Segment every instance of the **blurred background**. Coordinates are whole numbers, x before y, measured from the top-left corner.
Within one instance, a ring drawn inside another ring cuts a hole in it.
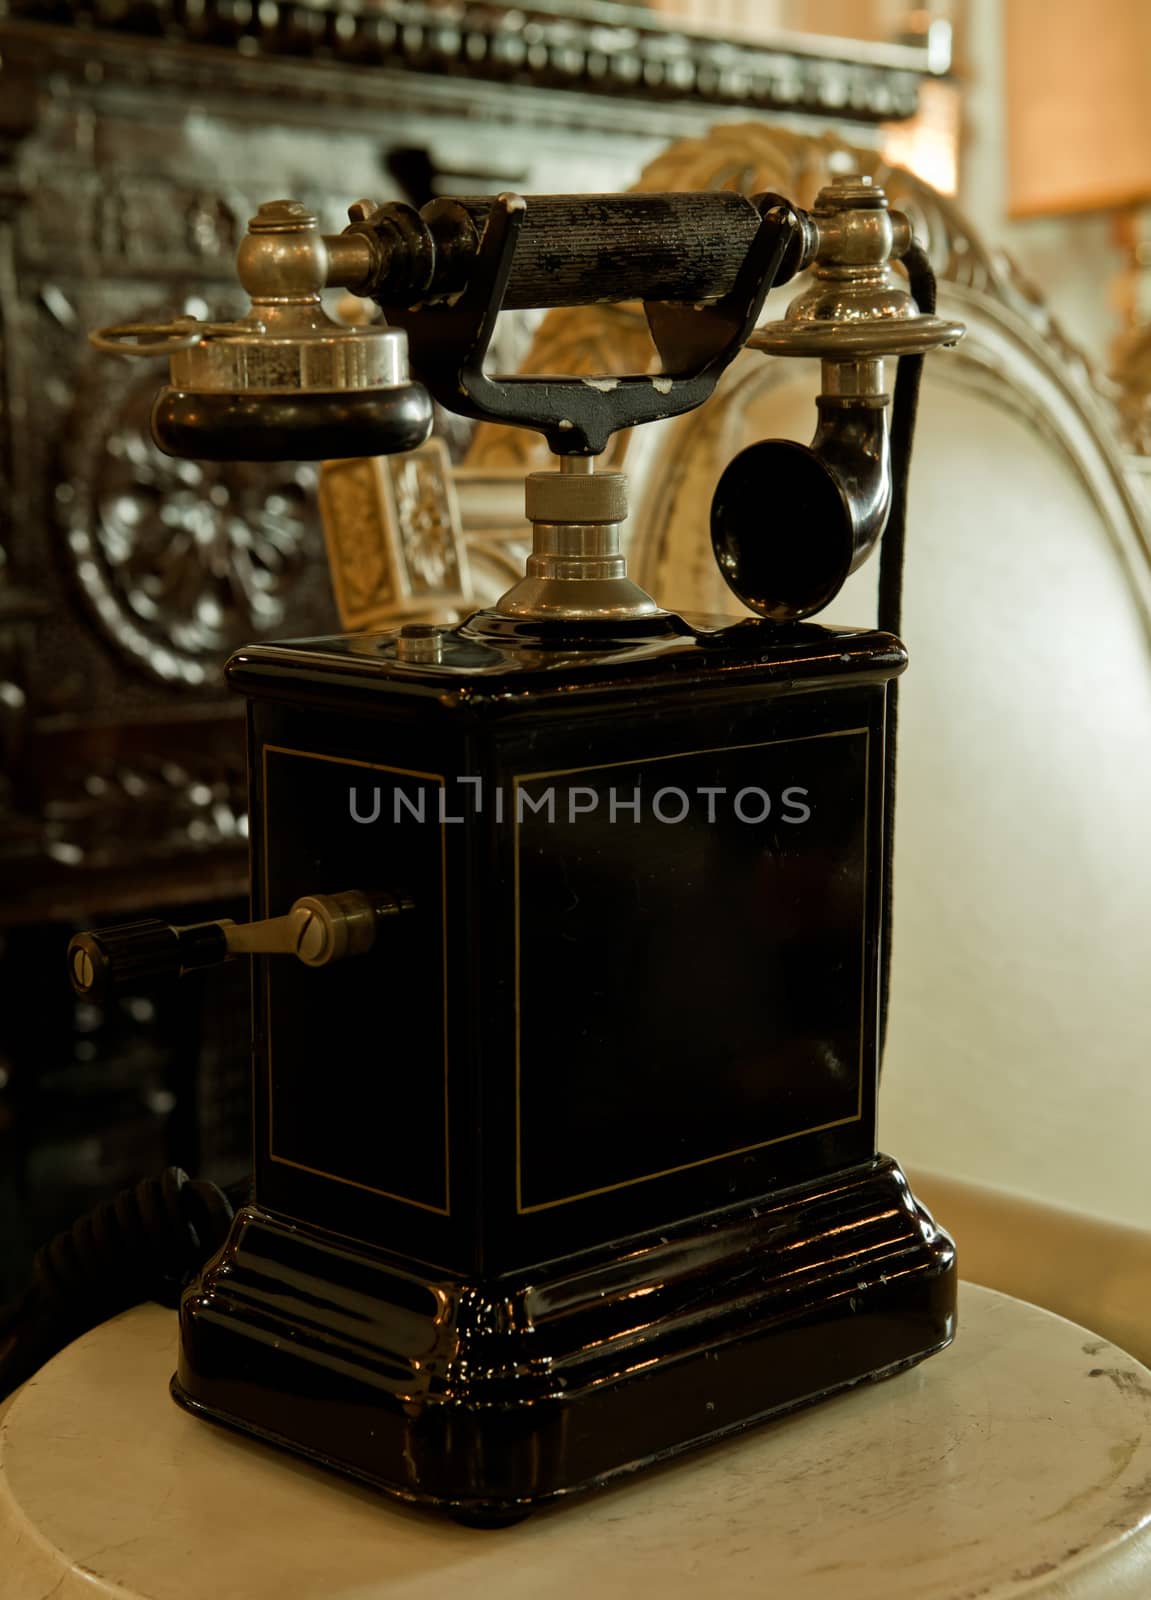
[[[101,323],[241,312],[231,261],[248,217],[261,200],[288,194],[312,204],[335,230],[351,197],[423,203],[435,194],[624,190],[668,143],[729,120],[839,136],[913,172],[964,211],[973,233],[1032,280],[1123,420],[1122,448],[1137,458],[1146,446],[1143,327],[1151,316],[1145,237],[1151,191],[1151,9],[1141,0],[946,0],[912,9],[902,0],[541,0],[515,7],[484,0],[0,0],[0,1302],[25,1275],[35,1246],[98,1198],[171,1162],[226,1184],[247,1168],[247,974],[242,963],[101,1007],[75,1001],[64,978],[63,949],[75,928],[159,912],[172,922],[246,913],[247,859],[242,711],[218,685],[227,654],[248,639],[337,631],[311,466],[201,465],[160,457],[146,432],[156,370],[96,355],[84,334]],[[446,437],[457,460],[469,441],[457,426]]]

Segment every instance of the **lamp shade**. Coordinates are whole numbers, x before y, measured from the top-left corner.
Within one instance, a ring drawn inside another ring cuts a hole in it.
[[[1151,198],[1151,3],[1147,0],[1004,0],[1009,212],[1015,217],[1117,208]]]

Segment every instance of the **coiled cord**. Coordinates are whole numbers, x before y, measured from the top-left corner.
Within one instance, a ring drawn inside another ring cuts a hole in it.
[[[879,629],[899,635],[901,623],[909,470],[924,357],[918,354],[899,359],[892,409],[891,450],[893,465],[891,506],[880,553],[877,617]],[[885,786],[888,804],[884,820],[882,945],[880,955],[880,1059],[882,1063],[886,1042],[891,980],[893,929],[893,875],[896,757],[898,710],[898,680],[892,680],[887,687],[887,735],[884,754]],[[908,274],[910,291],[923,316],[936,314],[936,279],[924,248],[914,240],[902,259]]]
[[[144,1180],[103,1202],[41,1248],[34,1259],[32,1283],[18,1299],[0,1310],[0,1399],[9,1393],[76,1337],[131,1306],[151,1299],[175,1308],[183,1287],[225,1241],[233,1214],[233,1202],[223,1190],[208,1181],[190,1179],[182,1169],[170,1166],[155,1178]]]

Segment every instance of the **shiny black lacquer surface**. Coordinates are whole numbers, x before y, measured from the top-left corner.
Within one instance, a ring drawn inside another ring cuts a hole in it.
[[[289,1447],[412,1502],[497,1516],[602,1484],[660,1459],[869,1379],[888,1376],[947,1345],[954,1333],[954,1250],[912,1198],[895,1164],[882,1158],[830,1180],[526,1272],[481,1282],[425,1272],[253,1209],[241,1213],[227,1250],[183,1303],[181,1360],[173,1392],[189,1409]]]
[[[253,648],[232,661],[229,677],[250,699],[254,914],[279,915],[301,894],[386,889],[412,901],[367,956],[314,970],[277,958],[257,963],[254,1203],[184,1306],[177,1397],[194,1409],[309,1454],[404,1497],[493,1517],[596,1483],[691,1444],[919,1359],[952,1336],[954,1253],[874,1146],[885,685],[905,664],[899,641],[882,634],[754,622],[720,625],[669,617],[611,633],[547,636],[480,618],[445,637],[439,663],[397,661],[394,634]]]

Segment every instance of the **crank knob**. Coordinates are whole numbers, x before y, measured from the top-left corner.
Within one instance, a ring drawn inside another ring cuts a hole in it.
[[[68,946],[68,971],[74,992],[86,998],[98,997],[114,989],[142,988],[164,979],[178,976],[180,971],[179,942],[175,929],[157,919],[144,919],[134,923],[79,933],[73,937]]]
[[[225,926],[215,921],[178,928],[153,918],[76,934],[69,943],[67,956],[69,977],[75,993],[85,998],[99,999],[115,991],[142,991],[192,970],[222,962],[228,957]]]

